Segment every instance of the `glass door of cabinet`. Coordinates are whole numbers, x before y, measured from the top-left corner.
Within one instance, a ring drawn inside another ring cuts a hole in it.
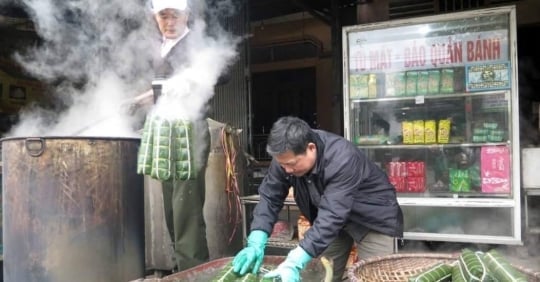
[[[344,28],[344,113],[345,135],[383,169],[396,189],[405,216],[405,239],[514,244],[521,244],[521,233],[518,105],[516,79],[517,67],[515,45],[515,10],[513,6],[491,9],[348,27]]]

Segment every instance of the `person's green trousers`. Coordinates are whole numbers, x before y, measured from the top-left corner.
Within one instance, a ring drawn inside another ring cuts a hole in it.
[[[207,121],[205,119],[195,123],[195,130],[194,128],[195,139],[193,152],[200,154],[196,161],[199,168],[195,179],[185,180],[172,180],[163,181],[162,185],[164,205],[165,220],[173,243],[175,263],[179,271],[188,269],[206,262],[209,260],[209,252],[206,237],[206,229],[203,211],[205,196],[205,173],[210,147],[210,135]]]
[[[165,217],[166,222],[173,244],[175,257],[174,258],[179,271],[185,270],[208,261],[209,257],[209,253],[206,238],[206,230],[203,212],[203,208],[205,195],[204,176],[204,170],[201,170],[197,179],[183,181],[175,180],[166,181],[162,182]]]

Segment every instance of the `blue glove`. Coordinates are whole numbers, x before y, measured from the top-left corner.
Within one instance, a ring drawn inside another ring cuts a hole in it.
[[[290,251],[285,261],[280,264],[276,269],[264,275],[264,278],[273,278],[280,277],[282,282],[300,282],[300,272],[307,264],[313,258],[305,251],[299,246],[294,249]]]
[[[264,254],[264,250],[268,239],[268,235],[266,232],[259,230],[255,230],[250,233],[247,242],[247,246],[238,253],[233,260],[233,271],[241,276],[247,273],[251,269],[253,274],[257,274],[261,265],[262,265]]]

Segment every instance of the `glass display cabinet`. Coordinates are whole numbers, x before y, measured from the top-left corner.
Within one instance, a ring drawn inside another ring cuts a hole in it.
[[[521,244],[520,165],[515,6],[503,7],[346,27],[343,30],[344,85],[344,126],[346,138],[353,142],[384,170],[395,187],[404,213],[405,227],[404,239],[455,242],[470,242],[496,244]]]

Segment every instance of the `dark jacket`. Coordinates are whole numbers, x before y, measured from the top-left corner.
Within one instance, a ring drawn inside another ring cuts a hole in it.
[[[274,159],[271,163],[268,172],[259,187],[260,201],[254,209],[254,218],[251,225],[251,230],[262,230],[270,234],[274,224],[277,220],[290,186],[293,187],[295,200],[300,210],[311,222],[312,226],[304,235],[304,239],[300,242],[300,246],[315,258],[322,253],[337,236],[340,231],[344,229],[353,233],[361,233],[361,230],[372,230],[395,237],[402,237],[403,231],[403,217],[401,209],[397,201],[395,189],[383,171],[366,157],[363,152],[350,142],[340,136],[325,131],[313,130],[316,136],[317,156],[315,166],[309,174],[301,177],[286,174],[284,170]],[[355,240],[360,239],[355,234],[351,234]]]
[[[159,57],[154,63],[155,75],[156,79],[165,79],[170,78],[174,74],[175,70],[178,70],[181,66],[185,66],[189,61],[187,55],[187,50],[190,43],[191,37],[189,32],[175,45],[171,49],[164,58]]]
[[[174,72],[182,67],[186,67],[189,62],[190,62],[188,57],[189,55],[188,49],[194,37],[192,36],[191,31],[175,45],[164,58],[157,59],[154,63],[155,75],[155,79],[166,79],[171,77],[174,73]],[[230,74],[226,69],[220,76],[216,82],[216,86],[222,85],[226,83],[230,80]]]

